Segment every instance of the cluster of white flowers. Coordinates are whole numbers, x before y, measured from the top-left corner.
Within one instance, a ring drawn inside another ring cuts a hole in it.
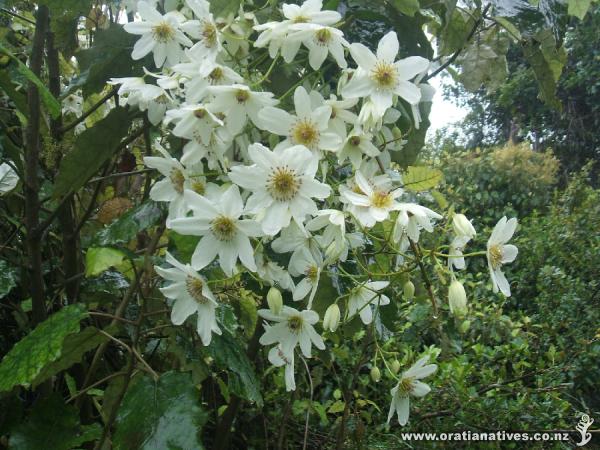
[[[286,389],[295,390],[294,359],[297,345],[305,358],[311,357],[311,347],[325,349],[324,341],[314,328],[321,318],[311,307],[323,273],[368,242],[367,231],[381,222],[390,222],[391,240],[400,252],[419,241],[421,230],[432,232],[435,221],[443,216],[413,202],[401,186],[401,176],[392,164],[390,152],[401,150],[404,141],[394,125],[404,110],[417,128],[420,120],[419,102],[431,100],[431,87],[420,82],[431,63],[418,55],[398,60],[399,44],[395,32],[389,32],[380,40],[375,54],[362,44],[346,42],[343,32],[336,27],[342,16],[335,11],[322,11],[322,0],[307,0],[301,5],[283,4],[283,21],[258,24],[253,14],[240,10],[237,16],[224,19],[212,17],[207,0],[187,0],[182,8],[161,14],[148,0],[135,4],[136,20],[125,25],[125,31],[141,36],[133,48],[132,59],[140,59],[151,53],[158,73],[147,71],[143,77],[113,79],[123,103],[147,111],[149,120],[185,143],[180,154],[163,141],[154,145],[160,156],[144,158],[145,164],[165,176],[153,185],[149,196],[156,201],[169,203],[167,226],[180,234],[202,236],[188,265],[168,255],[169,269],[157,267],[157,272],[170,283],[161,291],[173,301],[172,322],[180,325],[189,315],[198,314],[198,331],[204,345],[210,344],[212,333],[221,333],[215,314],[220,304],[199,272],[215,262],[229,278],[245,270],[265,284],[287,291],[300,307],[281,306],[281,295],[270,294],[269,307],[258,312],[267,322],[260,344],[272,346],[268,359],[276,366],[285,366]],[[330,55],[340,74],[336,93],[330,93],[323,84],[302,85],[279,98],[263,89],[280,56],[290,64],[305,47],[310,68],[319,70]],[[350,294],[333,300],[322,327],[332,331],[343,321],[359,316],[364,324],[371,324],[380,308],[391,302],[383,293],[390,281],[368,279],[354,287]],[[508,284],[499,268],[516,257],[516,247],[503,245],[512,234],[516,220],[499,224],[488,244],[488,258],[494,282],[507,296]],[[397,409],[401,424],[408,419],[408,395],[423,396],[430,388],[416,380],[436,370],[422,360],[404,374],[393,392],[392,412]],[[456,269],[464,267],[461,250],[475,233],[467,220],[454,219],[457,235],[448,257]],[[259,74],[248,37],[257,32],[252,45],[273,60],[271,66]],[[273,252],[290,255],[287,268],[269,259]],[[337,302],[347,298],[342,317]],[[348,68],[347,55],[355,61],[357,68]],[[410,107],[397,107],[402,100]]]

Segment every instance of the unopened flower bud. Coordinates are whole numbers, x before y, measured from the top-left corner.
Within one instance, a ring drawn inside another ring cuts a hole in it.
[[[370,372],[371,379],[375,382],[379,382],[381,379],[381,373],[378,367],[377,366],[373,366]]]
[[[464,316],[467,312],[467,298],[465,290],[463,286],[459,281],[455,279],[451,282],[448,293],[450,310],[454,315],[459,317]]]
[[[473,226],[466,216],[462,214],[455,214],[453,217],[453,228],[456,235],[468,237],[472,239],[476,234],[476,232]]]
[[[399,361],[397,360],[392,361],[392,362],[390,366],[391,370],[394,374],[396,374],[400,371],[401,365]]]
[[[341,314],[338,305],[334,303],[334,304],[330,305],[326,311],[324,316],[323,323],[323,328],[332,332],[336,330],[339,325],[340,319]]]
[[[279,315],[281,311],[283,305],[283,301],[281,293],[277,288],[271,287],[267,295],[267,300],[269,308],[273,314]]]
[[[408,281],[404,284],[403,288],[404,296],[406,300],[412,300],[414,297],[415,292],[415,288],[414,284],[410,281]]]

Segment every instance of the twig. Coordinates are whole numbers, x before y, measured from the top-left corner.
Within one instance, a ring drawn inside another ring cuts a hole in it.
[[[427,273],[422,261],[421,255],[418,246],[412,239],[408,238],[411,249],[416,259],[424,282],[433,308],[433,313],[436,318],[438,317],[438,309],[437,304],[433,290],[432,284]]]
[[[68,403],[74,400],[84,394],[91,389],[99,385],[104,383],[109,380],[118,376],[122,376],[126,374],[125,372],[121,371],[120,372],[116,372],[111,374],[107,376],[87,387],[81,390],[72,396],[68,399],[67,399],[65,403]]]
[[[307,363],[305,359],[300,354],[300,358],[302,361],[306,370],[309,381],[310,391],[310,403],[307,408],[305,423],[304,435],[303,446],[303,450],[306,450],[308,437],[309,422],[310,410],[312,407],[314,390],[312,377]]]
[[[113,96],[117,93],[118,88],[115,86],[88,110],[73,122],[67,125],[63,126],[59,131],[64,134],[77,126],[78,124],[83,122],[101,106]]]
[[[0,8],[0,12],[1,11],[5,13],[21,20],[29,23],[34,25],[37,23],[25,17],[11,11],[6,8]]]
[[[139,170],[127,172],[124,172],[116,173],[96,178],[90,180],[88,183],[95,183],[106,180],[116,178],[132,176],[140,174],[142,174],[154,171],[154,169],[143,169]]]

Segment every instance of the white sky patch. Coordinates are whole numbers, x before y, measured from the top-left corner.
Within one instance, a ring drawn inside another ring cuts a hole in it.
[[[456,105],[449,100],[443,98],[443,85],[450,83],[455,83],[448,77],[438,76],[430,80],[430,83],[436,90],[433,100],[431,112],[429,118],[431,125],[427,132],[428,138],[432,137],[435,131],[463,119],[469,111]]]

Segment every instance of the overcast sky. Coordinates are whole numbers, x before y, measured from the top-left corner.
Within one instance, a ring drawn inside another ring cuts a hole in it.
[[[461,120],[468,112],[466,109],[460,108],[449,101],[444,99],[442,93],[443,80],[447,82],[450,80],[447,76],[444,80],[440,75],[430,80],[430,84],[437,90],[433,100],[432,109],[429,118],[431,125],[428,131],[428,136],[433,136],[435,131],[451,123]]]

